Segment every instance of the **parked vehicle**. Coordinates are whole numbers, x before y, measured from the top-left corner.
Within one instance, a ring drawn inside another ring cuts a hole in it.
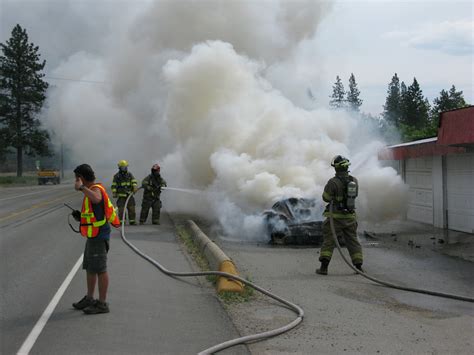
[[[53,168],[42,168],[37,171],[38,180],[38,185],[43,185],[49,182],[53,184],[60,184],[60,174],[58,170]]]
[[[263,212],[267,231],[270,237],[270,243],[280,245],[311,245],[320,246],[323,240],[322,233],[322,203],[314,199],[298,198],[289,198],[276,202],[271,209]]]

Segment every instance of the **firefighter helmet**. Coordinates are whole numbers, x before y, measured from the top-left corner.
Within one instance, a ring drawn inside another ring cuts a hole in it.
[[[338,155],[334,157],[331,162],[331,166],[335,168],[337,170],[347,170],[350,164],[350,161],[346,158],[344,156]]]
[[[128,162],[125,160],[121,160],[118,162],[118,166],[119,168],[122,167],[128,167]]]

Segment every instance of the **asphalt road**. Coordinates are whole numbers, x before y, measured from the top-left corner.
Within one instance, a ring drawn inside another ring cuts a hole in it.
[[[250,277],[253,282],[302,307],[306,316],[299,326],[283,335],[249,345],[250,351],[255,354],[474,354],[474,304],[470,303],[392,289],[378,285],[360,276],[354,275],[336,252],[330,265],[328,276],[315,275],[315,270],[318,265],[319,248],[272,247],[264,244],[239,243],[231,239],[214,238],[235,262],[242,275]],[[364,267],[367,273],[377,278],[406,286],[474,297],[474,263],[440,254],[424,248],[413,249],[379,241],[375,243],[362,239],[365,257]],[[295,318],[295,314],[263,296],[259,296],[248,303],[235,305],[229,308],[232,319],[243,335],[276,328],[289,323]]]
[[[213,289],[203,285],[195,278],[181,280],[168,277],[132,252],[121,240],[118,231],[113,230],[109,257],[110,286],[109,291],[110,314],[87,315],[73,309],[71,305],[85,294],[85,273],[80,269],[75,271],[73,266],[79,266],[84,244],[83,238],[72,232],[67,224],[68,210],[62,204],[67,203],[76,208],[81,208],[82,194],[74,191],[70,183],[55,186],[51,185],[26,187],[0,188],[0,259],[1,299],[0,354],[16,354],[28,338],[32,354],[194,354],[218,343],[240,336],[217,299]],[[171,270],[190,271],[195,267],[183,251],[175,236],[174,226],[165,213],[160,226],[145,225],[127,228],[128,239],[141,249]],[[57,297],[57,302],[49,319],[44,319],[44,326],[36,339],[28,337],[62,285],[64,292]],[[247,347],[241,346],[223,352],[223,354],[248,354]],[[65,282],[68,275],[72,276],[70,282]]]

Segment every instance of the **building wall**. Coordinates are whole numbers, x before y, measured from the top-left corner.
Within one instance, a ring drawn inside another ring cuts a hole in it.
[[[445,184],[446,178],[446,164],[444,156],[432,156],[432,174],[433,208],[433,225],[438,228],[446,228],[445,217],[445,200],[446,188]]]
[[[448,228],[469,233],[474,233],[474,153],[465,154],[447,155],[446,160],[446,216]]]
[[[423,158],[409,159],[405,161],[405,181],[409,188],[409,200],[407,212],[407,219],[429,224],[433,224],[433,157],[423,157]]]
[[[409,187],[409,203],[406,218],[415,221],[430,224],[438,228],[445,228],[474,234],[474,153],[464,153],[444,156],[432,156],[402,160],[385,161],[383,165],[392,167],[397,170]]]

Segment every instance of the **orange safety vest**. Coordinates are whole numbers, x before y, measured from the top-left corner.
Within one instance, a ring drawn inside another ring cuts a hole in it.
[[[87,196],[84,196],[81,213],[80,232],[83,237],[93,238],[97,236],[99,231],[99,228],[109,222],[116,228],[120,226],[120,221],[118,217],[114,207],[109,198],[104,187],[100,184],[94,184],[89,188],[97,187],[101,190],[102,196],[104,203],[104,217],[102,220],[98,221],[95,216],[92,208],[92,204],[90,200]]]

